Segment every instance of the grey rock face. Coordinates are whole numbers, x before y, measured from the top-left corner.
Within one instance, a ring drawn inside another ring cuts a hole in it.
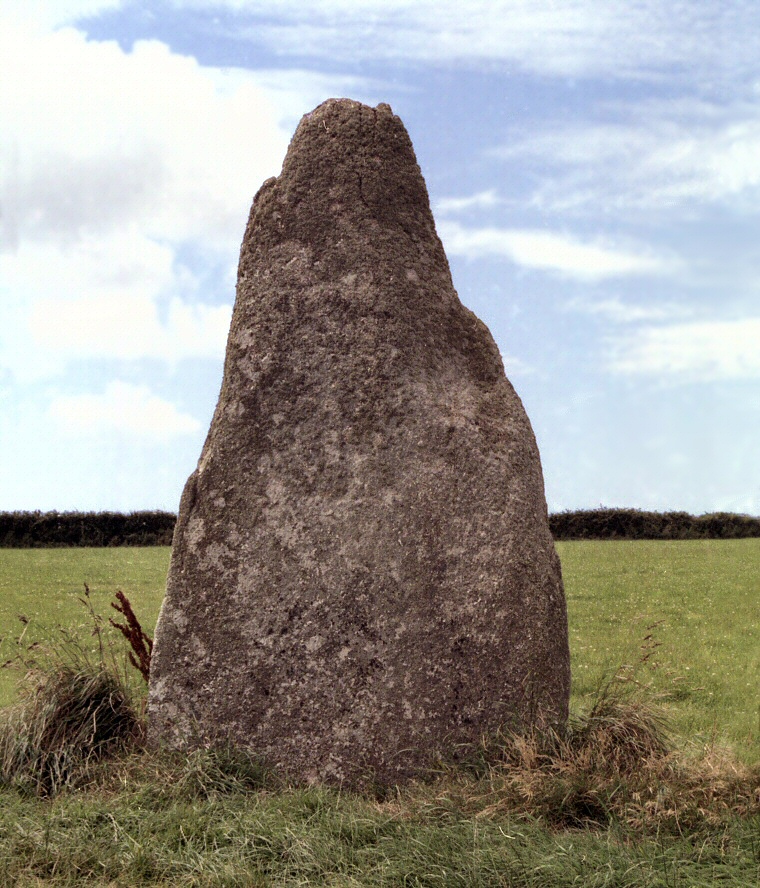
[[[329,100],[300,121],[279,177],[265,182],[254,200],[241,251],[237,292],[220,397],[202,454],[182,496],[166,595],[156,632],[148,710],[152,739],[181,747],[225,738],[252,748],[292,778],[358,784],[368,778],[387,783],[399,782],[485,732],[511,721],[555,722],[566,719],[569,690],[568,635],[560,568],[548,526],[540,459],[528,418],[503,369],[500,354],[486,326],[458,300],[408,133],[387,104],[372,108],[347,100]]]

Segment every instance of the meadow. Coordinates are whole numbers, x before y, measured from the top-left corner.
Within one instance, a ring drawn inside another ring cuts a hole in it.
[[[573,679],[572,710],[579,715],[592,709],[607,681],[630,690],[662,712],[675,758],[643,749],[635,722],[631,734],[640,763],[609,769],[609,747],[597,755],[581,744],[552,758],[538,743],[506,741],[468,772],[446,771],[409,788],[375,796],[279,786],[252,758],[226,750],[171,757],[137,751],[106,763],[86,784],[48,799],[0,785],[0,885],[93,885],[570,886],[639,886],[760,885],[760,539],[558,543],[568,602]],[[0,550],[0,701],[0,705],[14,702],[19,675],[18,653],[56,638],[60,627],[95,650],[91,618],[81,601],[86,582],[94,610],[108,618],[116,590],[125,590],[146,629],[152,631],[159,610],[170,555],[167,548]]]
[[[659,693],[677,736],[699,744],[718,743],[729,746],[747,764],[760,759],[760,539],[743,540],[558,542],[568,605],[573,684],[572,704],[577,707],[621,666],[635,667],[637,677]],[[50,637],[59,625],[86,636],[93,627],[81,600],[86,582],[96,611],[105,616],[118,616],[108,607],[118,589],[125,590],[145,628],[152,633],[163,596],[170,551],[163,547],[0,550],[0,663],[9,663],[0,673],[0,706],[14,700],[19,673],[11,662],[19,635],[25,644]]]

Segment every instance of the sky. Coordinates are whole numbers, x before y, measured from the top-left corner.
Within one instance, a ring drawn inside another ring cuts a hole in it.
[[[489,326],[537,434],[550,511],[606,507],[760,514],[760,12],[755,0],[324,0],[158,0],[4,0],[0,6],[0,510],[176,510],[183,484],[197,462],[219,391],[240,245],[253,194],[267,177],[277,174],[299,118],[328,97],[346,96],[373,105],[388,101],[410,132],[460,299]]]

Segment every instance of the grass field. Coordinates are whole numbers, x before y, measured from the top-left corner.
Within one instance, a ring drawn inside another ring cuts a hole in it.
[[[574,701],[593,691],[604,674],[649,655],[648,663],[637,674],[664,695],[667,712],[678,736],[703,744],[717,742],[730,745],[740,759],[749,762],[760,760],[760,539],[739,540],[600,542],[568,542],[558,544],[568,601]]]
[[[574,704],[578,705],[622,664],[635,665],[649,654],[647,662],[639,667],[636,675],[662,693],[674,728],[681,737],[703,744],[717,742],[730,745],[741,760],[749,762],[760,760],[760,539],[734,541],[634,542],[567,542],[558,544],[568,601]],[[96,609],[106,616],[117,588],[126,591],[146,628],[152,632],[163,595],[170,551],[166,548],[0,550],[0,663],[12,658],[15,638],[25,630],[25,642],[48,635],[58,625],[89,630],[90,622],[80,600],[86,582]],[[0,705],[12,701],[18,676],[12,668],[0,669]],[[18,621],[19,614],[29,620],[28,626]]]
[[[477,776],[454,772],[379,799],[321,788],[291,789],[270,781],[255,763],[209,751],[171,758],[143,752],[105,763],[88,786],[47,799],[0,785],[0,886],[331,886],[337,888],[561,886],[657,888],[727,885],[755,888],[760,883],[759,642],[760,539],[743,541],[563,543],[559,545],[568,599],[575,709],[586,708],[601,683],[624,664],[663,697],[675,734],[697,765],[686,768],[668,758],[625,775],[609,769],[606,757],[579,770],[566,761],[545,776],[522,765],[497,766]],[[155,549],[0,550],[0,631],[3,660],[12,658],[21,632],[24,644],[55,635],[55,626],[65,626],[91,645],[91,620],[79,601],[86,581],[95,610],[107,616],[116,589],[126,590],[146,628],[152,631],[162,596],[170,551]],[[583,829],[555,816],[568,802],[592,816]],[[0,702],[12,702],[17,671],[0,669]],[[710,751],[700,760],[700,751],[722,741],[753,770]],[[619,814],[595,816],[593,801],[602,800]]]
[[[18,652],[14,641],[23,633],[24,644],[50,637],[59,625],[77,631],[85,639],[93,626],[80,600],[87,582],[96,611],[105,616],[117,616],[109,606],[119,588],[128,594],[148,630],[152,632],[163,597],[170,554],[169,547],[142,548],[0,549],[0,664],[5,663]],[[12,665],[0,670],[0,707],[15,699],[19,672]],[[19,616],[30,622],[23,624]]]

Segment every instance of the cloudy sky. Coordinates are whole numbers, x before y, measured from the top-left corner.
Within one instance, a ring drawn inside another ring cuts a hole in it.
[[[760,513],[760,14],[755,0],[324,0],[158,0],[2,0],[0,7],[0,509],[176,509],[184,480],[195,466],[219,390],[239,246],[252,197],[265,177],[277,174],[299,116],[332,95],[391,104],[411,134],[459,295],[490,327],[537,433],[550,510],[610,506]]]

